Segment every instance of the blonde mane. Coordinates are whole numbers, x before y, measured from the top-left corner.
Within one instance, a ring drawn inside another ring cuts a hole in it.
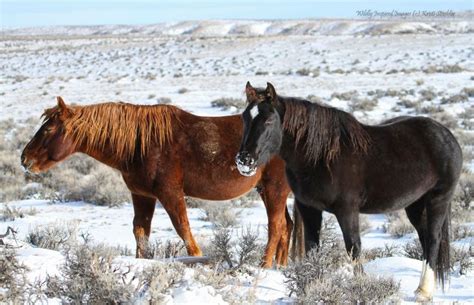
[[[125,103],[115,103],[110,102],[85,106],[70,106],[71,113],[64,121],[65,135],[73,138],[76,145],[80,145],[87,153],[102,149],[107,145],[112,148],[114,158],[118,160],[131,161],[138,152],[140,157],[144,157],[151,145],[156,144],[161,148],[172,140],[173,132],[172,123],[177,117],[178,107],[166,105],[136,105]],[[59,108],[55,107],[45,111],[45,120],[59,114]]]

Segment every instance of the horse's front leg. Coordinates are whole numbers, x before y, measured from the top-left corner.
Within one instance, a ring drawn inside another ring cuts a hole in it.
[[[355,272],[363,272],[363,268],[359,260],[361,252],[361,242],[359,228],[359,211],[351,208],[347,208],[336,212],[336,217],[341,228],[343,235],[345,246],[348,253],[352,258],[355,264]]]
[[[303,220],[305,248],[306,254],[312,249],[320,246],[320,235],[322,223],[322,211],[317,209],[310,206],[305,205],[295,197],[295,204],[302,219]]]
[[[195,240],[191,232],[186,209],[183,190],[179,190],[165,186],[165,187],[157,192],[157,196],[163,207],[169,216],[177,233],[185,243],[188,255],[193,256],[202,256],[202,252]]]
[[[136,258],[146,258],[147,254],[148,244],[151,228],[151,223],[153,216],[155,207],[156,199],[154,198],[146,197],[132,193],[132,197],[134,210],[133,231],[136,241]]]

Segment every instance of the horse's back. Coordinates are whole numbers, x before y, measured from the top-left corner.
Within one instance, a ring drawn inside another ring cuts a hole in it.
[[[462,156],[460,147],[453,135],[447,128],[432,119],[424,117],[405,117],[393,119],[380,125],[366,127],[371,139],[371,145],[367,155],[364,159],[367,194],[371,199],[366,208],[370,210],[376,207],[390,206],[394,209],[402,208],[415,201],[426,193],[436,188],[450,193],[455,187],[459,178],[462,165]]]

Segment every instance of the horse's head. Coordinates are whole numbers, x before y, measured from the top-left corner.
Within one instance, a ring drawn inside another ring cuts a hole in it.
[[[275,90],[272,84],[267,83],[267,89],[258,89],[251,86],[249,81],[246,86],[246,92],[248,104],[242,115],[244,126],[244,131],[239,152],[236,156],[236,161],[237,167],[240,173],[245,176],[252,176],[257,172],[257,167],[264,164],[269,161],[271,157],[279,152],[282,140],[282,124],[278,110],[281,106]]]
[[[64,122],[73,114],[73,109],[67,106],[61,97],[57,97],[57,106],[46,110],[44,114],[44,120],[42,125],[24,149],[21,156],[21,163],[25,170],[34,173],[39,173],[47,170],[57,163],[63,160],[76,151],[73,140],[66,136]]]

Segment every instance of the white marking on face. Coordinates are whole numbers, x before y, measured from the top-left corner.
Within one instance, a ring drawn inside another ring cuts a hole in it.
[[[252,118],[253,119],[258,116],[259,113],[258,106],[256,105],[250,109],[250,114]]]

